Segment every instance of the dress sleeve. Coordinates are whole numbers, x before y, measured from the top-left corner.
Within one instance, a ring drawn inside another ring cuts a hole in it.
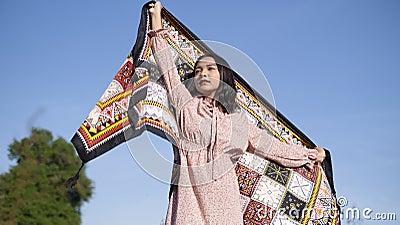
[[[181,83],[179,74],[172,58],[171,51],[166,38],[168,38],[169,34],[167,30],[163,28],[164,29],[153,30],[148,33],[151,39],[152,50],[155,60],[163,78],[165,85],[165,87],[169,95],[171,103],[175,108],[179,110],[186,102],[192,98],[190,93],[185,86]]]
[[[314,149],[309,149],[302,146],[291,144],[287,144],[282,142],[276,138],[273,137],[264,130],[259,128],[249,121],[249,126],[248,151],[253,153],[259,156],[276,162],[286,167],[299,167],[305,165],[312,167],[316,159],[318,152]]]

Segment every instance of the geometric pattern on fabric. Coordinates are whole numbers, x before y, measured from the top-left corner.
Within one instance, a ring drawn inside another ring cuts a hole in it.
[[[337,208],[337,207],[335,198],[329,193],[331,193],[331,189],[328,182],[327,178],[323,173],[322,176],[318,193],[315,198],[315,203],[312,210],[308,213],[309,219],[309,224],[332,224],[332,218],[337,218],[339,217],[338,210],[333,210]]]
[[[301,222],[302,217],[301,216],[301,215],[304,210],[306,206],[306,202],[300,199],[294,194],[289,191],[288,190],[282,200],[281,208],[283,213],[286,217],[291,219],[297,222]]]
[[[311,171],[317,172],[315,182],[308,180],[301,174],[291,169],[279,167],[276,163],[266,160],[267,165],[264,173],[258,173],[254,168],[258,168],[261,163],[248,164],[248,160],[251,153],[247,153],[241,159],[236,166],[236,170],[242,202],[243,218],[245,224],[333,224],[339,224],[335,198],[331,193],[328,181],[321,168],[316,165]],[[250,165],[254,166],[253,169],[246,166]]]
[[[242,195],[249,197],[253,194],[254,191],[256,186],[259,182],[260,178],[260,174],[253,170],[239,163],[235,167],[239,186],[239,190]]]
[[[272,220],[275,215],[276,211],[270,208],[259,202],[252,200],[250,200],[249,204],[248,204],[244,214],[243,221],[244,224],[258,225],[259,224],[270,224]]]
[[[310,181],[307,180],[297,173],[293,173],[293,174],[288,185],[288,190],[289,190],[301,199],[305,201],[307,201],[310,199],[312,192],[312,190],[314,185],[315,184]]]
[[[300,168],[296,168],[293,170],[303,177],[312,182],[315,182],[316,178],[317,178],[316,175],[315,171],[311,170],[307,169],[309,168],[302,167],[298,167]]]
[[[268,206],[275,210],[278,210],[279,205],[286,191],[285,187],[281,185],[275,181],[269,178],[270,177],[263,176],[257,186],[251,198]]]
[[[160,74],[151,51],[149,39],[147,35],[150,27],[146,4],[142,11],[136,42],[132,50],[97,103],[75,133],[71,141],[84,164],[130,139],[139,135],[146,130],[166,139],[172,143],[177,141],[178,131],[173,111],[169,103],[162,79],[158,79]],[[247,152],[240,157],[235,168],[242,201],[243,218],[244,224],[318,224],[320,220],[330,224],[338,224],[339,220],[336,208],[336,201],[322,167],[315,165],[313,169],[302,167],[293,169],[282,167],[276,163]],[[235,83],[237,90],[236,102],[248,115],[255,125],[267,130],[271,135],[283,142],[293,144],[306,146],[311,148],[315,146],[312,141],[261,96],[252,89],[239,74],[235,74]],[[210,50],[203,42],[169,12],[164,8],[162,12],[162,25],[169,31],[171,38],[167,40],[180,76],[184,79],[193,69],[194,63],[198,57]]]
[[[270,162],[264,172],[264,175],[270,178],[284,186],[287,186],[292,170],[289,168],[282,167],[279,165],[273,162]]]

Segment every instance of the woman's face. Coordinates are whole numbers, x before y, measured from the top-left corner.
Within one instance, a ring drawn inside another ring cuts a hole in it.
[[[219,86],[220,78],[220,73],[219,73],[217,65],[215,61],[212,57],[203,57],[197,64],[195,70],[194,81],[196,89],[199,93],[203,95],[208,97],[213,98]]]

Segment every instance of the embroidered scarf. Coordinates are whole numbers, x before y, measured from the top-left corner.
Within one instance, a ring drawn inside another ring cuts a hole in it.
[[[151,78],[158,77],[159,73],[150,48],[150,39],[147,34],[150,28],[150,22],[146,3],[142,9],[141,18],[137,34],[137,38],[133,48],[106,90],[71,140],[83,163],[87,162],[112,149],[116,146],[138,136],[147,130],[173,143],[177,141],[178,131],[176,122],[168,102],[167,93],[161,82]],[[296,168],[284,168],[273,162],[247,152],[239,158],[235,168],[242,198],[242,206],[244,224],[280,224],[284,220],[291,224],[336,224],[340,223],[333,185],[330,157],[325,160],[322,167],[316,166],[310,170],[304,167]],[[301,145],[311,148],[315,147],[312,141],[261,96],[251,88],[240,75],[235,74],[235,82],[237,90],[237,102],[255,124],[260,127],[268,130],[273,136],[286,143]],[[162,18],[163,26],[168,29],[172,38],[167,41],[174,52],[178,71],[183,78],[193,71],[194,63],[199,56],[211,51],[209,47],[193,34],[189,29],[164,8],[162,12]]]

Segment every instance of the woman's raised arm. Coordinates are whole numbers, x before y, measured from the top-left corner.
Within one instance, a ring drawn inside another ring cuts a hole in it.
[[[171,104],[179,111],[182,106],[192,97],[190,93],[185,86],[181,83],[179,75],[170,51],[171,51],[166,38],[169,38],[169,34],[167,30],[163,29],[162,22],[161,12],[162,6],[160,2],[149,3],[149,10],[151,21],[151,31],[148,33],[151,38],[151,48],[158,67],[162,75],[165,85],[165,87],[170,97]]]

